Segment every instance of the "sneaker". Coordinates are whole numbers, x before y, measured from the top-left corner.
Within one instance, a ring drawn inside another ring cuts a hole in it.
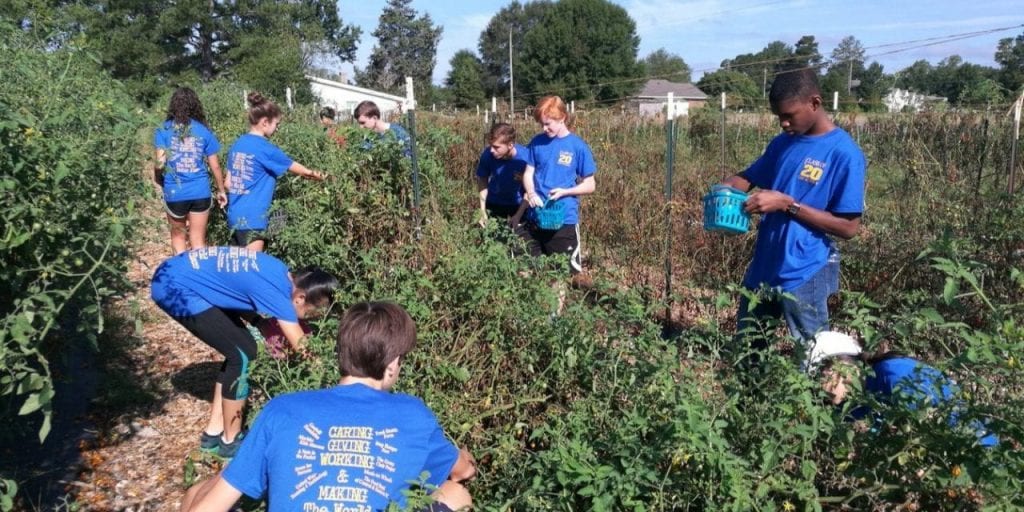
[[[217,452],[220,442],[221,433],[209,435],[205,430],[201,433],[200,440],[200,451],[210,453]]]
[[[222,437],[218,436],[218,442],[217,455],[223,459],[230,459],[234,457],[242,443],[245,436],[245,432],[240,432],[231,443],[226,443],[224,442]]]

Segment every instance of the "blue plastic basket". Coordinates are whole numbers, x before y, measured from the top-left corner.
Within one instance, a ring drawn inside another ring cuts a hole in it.
[[[704,203],[704,229],[710,231],[720,231],[732,234],[744,234],[749,230],[750,216],[743,209],[743,204],[747,199],[747,194],[737,189],[721,185],[715,185],[703,199]]]
[[[548,199],[542,207],[536,208],[536,222],[539,229],[552,231],[560,229],[563,226],[565,217],[565,206],[564,202],[555,200]]]

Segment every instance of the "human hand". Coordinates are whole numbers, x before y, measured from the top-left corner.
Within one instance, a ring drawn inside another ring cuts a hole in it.
[[[548,198],[551,200],[557,200],[564,197],[568,196],[570,189],[558,188],[553,188],[549,193]]]
[[[221,209],[223,209],[227,206],[228,200],[226,193],[223,191],[219,191],[216,195],[217,202]]]
[[[295,345],[291,346],[291,351],[289,355],[293,359],[301,361],[307,361],[313,358],[313,354],[306,345],[293,346]]]
[[[544,206],[544,201],[537,193],[527,194],[527,199],[529,206],[536,208]]]
[[[478,225],[483,228],[486,228],[488,221],[488,217],[486,211],[487,210],[481,210],[479,216]]]
[[[755,213],[762,214],[785,210],[794,202],[793,198],[786,194],[777,191],[769,190],[758,190],[750,195],[744,205],[744,210],[751,214]]]

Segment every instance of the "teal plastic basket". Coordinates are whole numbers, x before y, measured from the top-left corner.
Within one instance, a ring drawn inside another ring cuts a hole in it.
[[[554,231],[559,229],[564,225],[565,213],[565,203],[560,201],[548,199],[542,207],[535,209],[537,227],[543,230],[549,230]]]
[[[743,210],[743,204],[748,198],[747,194],[737,189],[721,185],[715,185],[703,199],[704,205],[704,217],[703,221],[704,229],[708,231],[719,231],[731,234],[743,234],[748,231],[750,222],[750,215]]]

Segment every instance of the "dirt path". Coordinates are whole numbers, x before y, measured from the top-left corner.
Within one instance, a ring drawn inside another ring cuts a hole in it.
[[[114,302],[110,309],[116,323],[107,340],[101,341],[103,365],[98,406],[91,414],[98,429],[94,440],[80,445],[83,467],[76,481],[69,483],[67,489],[71,499],[85,510],[150,511],[176,510],[183,494],[186,478],[205,478],[220,468],[211,461],[198,460],[194,451],[207,414],[216,364],[216,352],[200,342],[158,308],[150,298],[150,281],[156,268],[171,252],[163,223],[154,222],[140,229],[143,238],[127,273],[135,291]],[[159,204],[150,204],[145,207],[148,219],[163,219]]]

